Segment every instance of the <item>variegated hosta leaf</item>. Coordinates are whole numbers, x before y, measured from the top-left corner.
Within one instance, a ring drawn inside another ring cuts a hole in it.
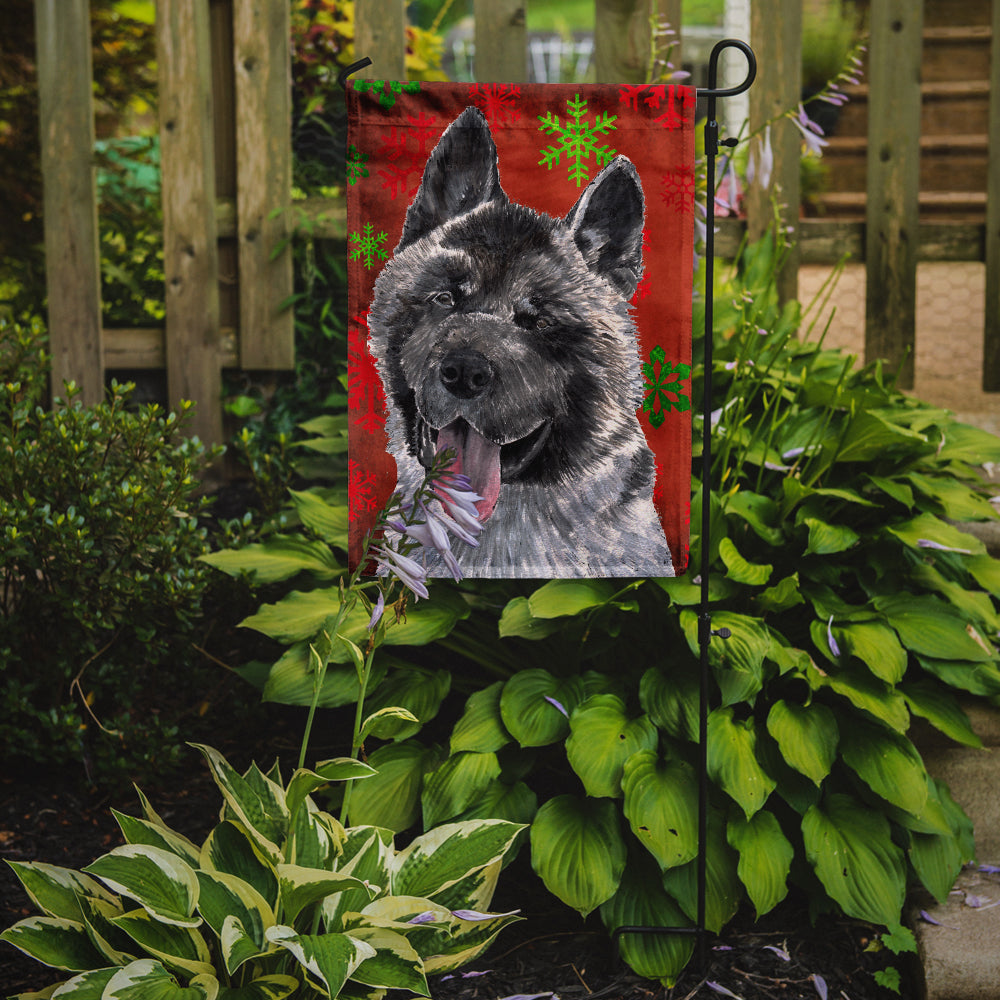
[[[501,769],[495,753],[489,752],[461,752],[450,756],[434,771],[426,775],[421,798],[424,826],[430,828],[455,817],[480,798],[490,784],[499,777]]]
[[[202,935],[194,929],[160,922],[149,915],[145,910],[138,909],[113,918],[112,923],[123,931],[148,953],[161,960],[168,967],[182,970],[189,975],[209,974],[213,972],[210,952]]]
[[[216,1000],[219,994],[219,984],[213,975],[200,975],[191,980],[187,987],[180,986],[174,976],[158,962],[150,959],[141,959],[116,972],[105,988],[101,1000]]]
[[[412,718],[380,716],[377,734],[380,738],[400,741],[414,736],[420,729],[422,725],[435,717],[451,686],[451,675],[448,671],[409,667],[393,670],[385,680],[375,688],[366,701],[366,707],[373,712],[389,708],[406,710]],[[386,635],[392,636],[398,626],[394,626]]]
[[[657,861],[662,870],[686,863],[696,856],[698,848],[697,782],[691,767],[684,762],[673,760],[661,761],[653,750],[647,750],[635,754],[626,761],[623,774],[624,812],[636,837]]]
[[[517,673],[505,683],[500,700],[501,716],[504,726],[523,747],[548,745],[564,738],[569,730],[569,716],[585,695],[582,680],[578,677],[559,679],[544,669],[529,669]]]
[[[788,894],[787,879],[795,850],[783,833],[775,816],[766,810],[760,810],[750,820],[737,816],[728,823],[727,838],[730,845],[740,853],[737,872],[759,917],[768,912]]]
[[[573,711],[570,721],[571,734],[566,742],[566,753],[570,765],[581,780],[588,796],[620,798],[623,767],[627,759],[639,750],[654,750],[658,741],[658,731],[649,717],[645,715],[629,720],[625,710],[625,703],[615,695],[601,694],[591,696]]]
[[[905,891],[905,866],[901,849],[893,843],[888,822],[882,813],[865,806],[847,794],[831,794],[821,803],[810,808],[803,819],[802,827],[806,856],[826,890],[848,916],[883,925],[892,925],[899,922]]]
[[[551,798],[541,806],[532,825],[530,834],[532,866],[552,893],[585,916],[615,893],[625,867],[626,847],[620,831],[617,806],[608,799],[578,798],[569,794]]]
[[[75,870],[38,862],[8,861],[9,865],[32,901],[45,915],[79,921],[83,916],[79,900],[81,896],[89,896],[113,903],[117,900],[96,879]]]
[[[371,901],[371,892],[385,892],[389,886],[392,851],[391,832],[372,827],[353,827],[347,831],[337,869],[341,874],[350,875],[360,880],[367,888],[348,889],[323,899],[322,906],[324,923],[326,930],[343,930],[342,918],[345,913],[361,911]]]
[[[0,933],[0,941],[5,941],[42,963],[51,967],[74,972],[97,968],[106,964],[102,956],[95,949],[82,923],[64,918],[35,916],[20,921]]]
[[[333,781],[351,780],[372,777],[377,773],[373,767],[353,758],[335,758],[317,764],[313,770],[303,768],[297,769],[289,782],[285,795],[285,801],[289,814],[294,815],[306,798],[318,789]]]
[[[106,986],[119,970],[117,966],[87,971],[73,977],[60,985],[52,992],[52,987],[42,993],[20,994],[10,1000],[28,1000],[32,998],[52,997],[56,1000],[101,1000]]]
[[[317,809],[311,799],[307,799],[303,807],[298,809],[293,818],[289,840],[285,847],[286,858],[289,862],[310,868],[329,869],[336,867],[336,860],[341,850],[345,835],[343,826],[332,816]]]
[[[199,891],[198,880],[192,867],[171,851],[142,844],[127,844],[114,849],[83,870],[97,876],[113,891],[136,901],[152,916],[161,922],[186,927],[196,927],[202,921],[195,913]]]
[[[250,884],[226,873],[199,871],[197,875],[200,884],[199,911],[221,941],[227,920],[236,920],[240,927],[229,929],[230,942],[239,941],[239,958],[232,965],[230,959],[236,957],[233,948],[223,948],[226,954],[227,970],[231,975],[244,960],[267,949],[264,934],[267,927],[274,925],[275,916],[270,905]],[[246,954],[246,948],[242,942],[242,938],[249,938],[253,951],[251,955]]]
[[[278,890],[277,874],[272,864],[265,856],[242,824],[231,821],[224,821],[215,827],[201,848],[200,869],[207,871],[217,871],[232,875],[251,885],[273,907],[277,906]]]
[[[756,754],[756,734],[752,717],[742,721],[734,720],[732,706],[713,710],[708,719],[707,767],[710,778],[733,798],[741,807],[748,818],[761,808],[777,784],[760,766]]]
[[[394,858],[390,890],[395,894],[422,896],[432,898],[465,877],[500,860],[510,848],[522,826],[501,820],[483,820],[446,824],[419,836]]]
[[[122,915],[124,911],[120,902],[110,903],[103,899],[88,896],[80,898],[85,924],[92,942],[105,958],[105,964],[123,966],[140,956],[136,944],[113,923],[115,918]]]
[[[390,989],[403,989],[425,997],[430,996],[421,957],[403,935],[390,929],[361,925],[350,932],[352,938],[366,942],[375,949],[375,955],[363,961],[351,975],[351,979],[368,986]]]
[[[246,776],[242,776],[231,767],[222,755],[212,748],[204,745],[193,744],[206,757],[216,783],[228,807],[239,821],[245,826],[268,859],[276,864],[281,854],[279,846],[286,835],[289,817],[282,788],[255,769],[251,769]]]
[[[792,767],[809,778],[818,786],[830,772],[835,758],[839,737],[839,731],[833,712],[826,706],[815,701],[806,706],[778,699],[772,706],[767,719],[767,730],[778,743],[783,758]]]
[[[319,983],[332,997],[337,996],[347,980],[364,961],[375,956],[375,949],[365,942],[342,933],[331,933],[319,935],[299,935],[289,926],[277,925],[268,929],[266,933],[269,941],[289,951],[312,980]]]
[[[438,943],[424,958],[424,969],[427,974],[440,974],[458,969],[479,957],[490,945],[502,929],[512,923],[523,919],[515,912],[496,914],[478,914],[475,919],[465,919],[462,915],[469,911],[457,910],[452,912],[454,920],[448,933],[442,932]]]
[[[162,825],[150,821],[129,816],[113,809],[111,810],[127,842],[131,844],[143,844],[160,848],[176,855],[193,867],[197,866],[199,857],[199,848],[184,836]]]
[[[300,987],[300,980],[288,975],[278,974],[272,974],[259,977],[244,985],[237,987],[223,987],[218,996],[218,1000],[284,1000],[292,995]]]
[[[504,685],[502,681],[498,681],[485,688],[472,694],[466,702],[464,713],[455,725],[451,736],[450,749],[452,754],[462,751],[495,752],[510,742],[511,738],[503,724],[500,708],[500,696]]]
[[[285,918],[293,922],[302,909],[331,895],[349,889],[360,889],[368,893],[370,899],[375,893],[358,878],[335,871],[326,871],[285,864],[279,864],[277,868],[279,879],[282,909]]]
[[[452,911],[465,908],[483,911],[489,910],[497,885],[500,873],[506,859],[505,856],[482,868],[478,869],[434,895],[434,900]]]
[[[693,924],[663,888],[654,862],[637,856],[630,859],[616,893],[600,907],[600,914],[607,931],[613,932],[620,927],[644,926],[655,927],[687,927]],[[694,936],[690,934],[643,934],[624,934],[619,937],[619,952],[632,970],[642,976],[657,980],[671,987],[690,959],[694,946]]]

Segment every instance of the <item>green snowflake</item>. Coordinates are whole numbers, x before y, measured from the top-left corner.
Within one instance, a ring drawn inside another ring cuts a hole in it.
[[[379,232],[376,237],[373,233],[373,225],[369,223],[364,226],[364,235],[352,232],[349,236],[349,242],[354,245],[349,254],[351,260],[356,261],[363,258],[365,267],[371,270],[376,259],[383,261],[387,259],[389,253],[380,246],[388,238],[386,232]]]
[[[369,154],[362,153],[355,145],[351,144],[348,147],[346,161],[346,170],[348,183],[351,185],[355,184],[359,179],[369,176],[369,171],[366,164],[369,159]]]
[[[642,364],[641,368],[646,382],[642,411],[648,415],[649,422],[656,429],[664,422],[667,410],[688,411],[691,407],[691,402],[681,383],[690,377],[692,367],[687,364],[674,364],[666,361],[666,355],[662,347],[658,345],[650,351],[650,362]],[[659,402],[659,409],[655,408]]]
[[[618,128],[614,124],[618,116],[609,116],[606,111],[596,116],[592,126],[584,119],[588,112],[586,99],[580,100],[577,94],[573,100],[567,99],[568,116],[565,122],[560,122],[559,116],[548,113],[543,117],[539,116],[539,130],[546,134],[559,137],[559,144],[549,146],[542,150],[542,158],[537,162],[551,170],[554,165],[559,165],[563,153],[567,154],[567,167],[569,179],[576,182],[577,188],[587,183],[590,177],[587,162],[592,154],[598,166],[606,165],[616,154],[616,150],[606,145],[598,145],[598,138]]]
[[[360,80],[352,82],[355,90],[362,93],[370,91],[373,95],[377,95],[381,106],[386,109],[394,107],[397,96],[401,93],[416,94],[420,89],[420,81],[407,82],[374,80]]]

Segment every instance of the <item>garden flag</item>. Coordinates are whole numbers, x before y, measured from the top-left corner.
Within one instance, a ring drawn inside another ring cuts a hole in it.
[[[691,463],[690,388],[694,189],[694,90],[676,85],[523,85],[354,81],[348,86],[349,464],[351,563],[356,566],[378,512],[396,489],[409,496],[445,448],[474,495],[479,545],[454,547],[462,572],[468,576],[509,578],[668,576],[683,572],[687,565]],[[429,576],[449,572],[430,561]]]

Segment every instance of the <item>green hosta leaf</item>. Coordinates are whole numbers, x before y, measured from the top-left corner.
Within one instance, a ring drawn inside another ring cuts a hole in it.
[[[906,672],[907,654],[893,630],[877,622],[860,622],[834,626],[833,633],[842,651],[856,657],[864,662],[875,676],[891,685],[897,684]]]
[[[808,528],[808,543],[804,554],[829,555],[843,552],[856,544],[860,536],[850,526],[830,524],[815,518],[806,517],[803,521]]]
[[[600,914],[606,928],[612,933],[619,927],[649,926],[656,927],[685,927],[691,923],[677,904],[662,888],[655,866],[640,857],[630,858],[618,889],[612,897],[600,906]],[[694,947],[694,935],[670,934],[625,933],[619,939],[620,955],[638,975],[657,980],[670,988],[690,960]]]
[[[200,849],[187,838],[161,824],[129,816],[112,809],[113,814],[127,842],[131,844],[143,844],[156,847],[171,852],[192,866],[197,866]]]
[[[686,863],[696,856],[698,848],[697,781],[690,766],[678,760],[660,760],[653,750],[636,752],[625,763],[622,784],[624,795],[624,813],[635,836],[657,861],[662,870]]]
[[[910,547],[916,549],[922,548],[921,542],[930,542],[943,547],[976,555],[982,555],[986,552],[984,542],[929,513],[923,513],[907,521],[887,526],[886,530]]]
[[[531,823],[537,811],[538,806],[536,794],[523,782],[519,781],[509,785],[502,780],[496,780],[484,788],[480,796],[456,818],[462,820],[494,818],[502,819],[515,823],[527,825]]]
[[[500,638],[517,637],[534,640],[542,639],[563,629],[563,624],[556,619],[547,619],[535,618],[532,614],[527,597],[516,597],[509,601],[502,612],[499,623],[499,633]]]
[[[494,753],[464,752],[452,755],[436,770],[426,776],[421,799],[425,829],[456,817],[480,797],[488,786],[500,775],[501,768]]]
[[[982,662],[996,658],[995,651],[971,623],[948,605],[931,596],[884,595],[874,598],[875,607],[885,615],[889,623],[897,632],[904,646],[918,654],[944,660],[964,660]]]
[[[260,977],[245,985],[238,987],[223,988],[219,994],[218,1000],[284,1000],[292,995],[299,986],[299,980],[287,975],[274,974]]]
[[[219,994],[219,982],[210,974],[199,974],[185,987],[180,986],[175,978],[156,960],[140,959],[117,971],[108,982],[102,995],[102,1000],[216,1000]]]
[[[926,438],[917,432],[911,431],[882,417],[871,411],[860,411],[854,418],[843,438],[836,456],[837,462],[863,462],[878,458],[889,449],[895,447],[919,446],[926,443]]]
[[[512,845],[522,826],[500,820],[477,820],[443,825],[418,836],[394,858],[392,877],[392,893],[434,898],[461,880],[501,860]]]
[[[112,890],[138,902],[151,916],[164,923],[184,927],[195,927],[202,921],[195,913],[199,892],[198,880],[191,866],[171,852],[142,844],[129,844],[114,849],[88,866],[85,871],[98,877]]]
[[[278,873],[283,915],[288,920],[294,921],[304,908],[329,896],[350,889],[358,889],[367,890],[362,881],[352,876],[338,872],[321,870],[286,864],[278,864],[277,869]]]
[[[250,833],[267,858],[275,863],[280,856],[279,846],[287,831],[288,815],[283,788],[266,778],[256,783],[238,774],[219,753],[206,745],[192,744],[204,754],[217,784],[227,805]]]
[[[706,893],[705,926],[714,933],[719,933],[724,925],[732,918],[744,896],[744,890],[737,873],[737,855],[727,844],[725,823],[721,814],[713,810],[708,819],[706,853]],[[694,860],[684,865],[670,869],[663,873],[662,880],[666,890],[679,904],[686,915],[692,920],[697,920],[698,900],[698,861]]]
[[[498,681],[474,693],[468,698],[463,715],[455,725],[451,736],[450,747],[452,754],[460,751],[495,752],[508,743],[512,739],[503,724],[500,709],[500,697],[503,686],[503,681]]]
[[[905,732],[909,724],[909,714],[901,694],[883,682],[872,676],[867,669],[856,669],[852,667],[842,667],[829,674],[824,674],[812,665],[805,676],[814,689],[825,687],[848,700],[856,707],[868,712],[899,732]]]
[[[532,865],[550,892],[585,916],[612,896],[618,888],[626,864],[626,847],[622,838],[615,804],[605,799],[581,799],[568,794],[548,799],[540,808],[532,825],[530,837]]]
[[[180,970],[189,975],[212,974],[211,956],[204,938],[197,930],[187,927],[165,924],[150,916],[145,910],[138,909],[112,918],[112,923],[124,932],[145,950],[170,968]]]
[[[311,663],[309,642],[301,642],[291,645],[271,667],[263,684],[262,700],[281,704],[309,706],[315,697],[316,676]],[[356,702],[359,694],[359,684],[357,674],[353,666],[340,666],[331,662],[324,673],[316,707],[334,708]],[[380,655],[374,662],[368,686],[374,689],[385,676],[388,658]],[[344,655],[345,645],[337,642],[333,656]]]
[[[351,930],[351,936],[372,946],[375,950],[375,955],[365,960],[351,975],[352,980],[369,986],[387,989],[403,989],[422,996],[430,996],[421,957],[403,935],[385,928],[360,926]]]
[[[74,870],[38,862],[7,861],[36,907],[48,916],[65,918],[74,921],[84,919],[79,900],[80,896],[88,896],[114,903],[116,899],[97,880]]]
[[[870,475],[864,477],[875,486],[895,501],[908,509],[912,509],[914,503],[913,490],[903,482],[889,478]]]
[[[243,961],[255,956],[265,950],[264,930],[275,924],[275,918],[271,906],[252,886],[234,876],[216,872],[199,871],[197,875],[200,884],[199,911],[211,928],[225,945],[227,935],[231,940],[234,936],[233,928],[224,936],[224,927],[228,920],[237,921],[239,925],[235,938],[241,942],[248,938],[251,946],[250,954],[237,954],[232,946],[224,948],[227,970],[231,976]]]
[[[988,555],[981,555],[963,560],[966,567],[979,585],[995,597],[1000,597],[1000,560]]]
[[[96,951],[82,923],[64,918],[41,916],[34,916],[20,921],[0,933],[0,940],[7,942],[47,966],[68,971],[81,971],[106,965],[101,953]]]
[[[945,903],[965,860],[957,838],[954,834],[932,834],[913,832],[910,836],[909,859],[921,882],[939,903]]]
[[[252,543],[237,549],[223,550],[206,554],[198,558],[231,576],[248,575],[255,584],[263,585],[285,580],[305,571],[320,580],[329,580],[344,572],[344,567],[340,566],[327,544],[295,536],[272,535],[264,543]]]
[[[574,710],[570,722],[571,733],[566,742],[566,754],[570,765],[581,780],[588,796],[620,798],[623,766],[628,758],[638,750],[654,750],[658,741],[658,733],[655,725],[646,715],[630,720],[626,715],[624,702],[615,695],[592,695]]]
[[[775,815],[762,809],[749,820],[742,817],[731,819],[726,830],[729,845],[739,852],[737,872],[755,908],[758,919],[781,901],[788,894],[787,880],[795,850],[783,833]]]
[[[751,586],[762,586],[767,583],[773,570],[773,564],[756,564],[748,562],[739,552],[735,544],[729,537],[723,537],[719,543],[719,554],[727,569],[727,577],[736,582]]]
[[[534,592],[528,599],[529,609],[534,618],[547,619],[575,615],[592,608],[602,606],[612,598],[619,587],[611,580],[578,578],[580,579],[558,579],[550,581]]]
[[[782,579],[775,585],[764,590],[754,598],[757,607],[763,612],[779,613],[803,603],[805,600],[800,591],[799,576],[797,572]]]
[[[905,892],[905,867],[902,852],[892,841],[889,823],[882,814],[843,794],[832,794],[822,803],[810,808],[803,819],[802,828],[807,858],[828,893],[848,916],[888,926],[899,923]]]
[[[725,628],[732,634],[726,639],[715,635],[709,644],[708,657],[723,695],[724,704],[729,705],[744,701],[751,701],[763,685],[763,665],[771,645],[770,634],[760,619],[731,612],[715,612],[712,616],[712,628],[716,631]],[[686,610],[681,612],[680,621],[693,656],[700,656],[697,614]]]
[[[560,679],[541,669],[529,669],[517,673],[505,683],[500,700],[501,715],[504,726],[522,746],[544,746],[563,739],[569,731],[569,716],[584,697],[583,684],[579,677]]]
[[[349,509],[346,505],[330,503],[315,491],[298,491],[289,489],[289,493],[294,507],[302,523],[327,543],[346,549],[349,520]]]
[[[918,656],[917,660],[923,669],[949,686],[977,695],[986,696],[1000,695],[1000,670],[995,664],[987,662],[976,663],[965,660],[961,661],[940,660],[930,657]]]
[[[931,564],[924,562],[913,568],[911,575],[913,583],[919,585],[913,589],[922,589],[935,592],[964,616],[984,629],[989,634],[996,635],[1000,630],[1000,618],[991,595],[982,591],[970,589],[966,586],[948,579]]]
[[[286,806],[290,813],[296,813],[307,797],[317,790],[330,782],[371,778],[377,774],[376,769],[361,761],[348,757],[342,757],[319,762],[313,770],[303,768],[296,770],[289,782],[286,792]]]
[[[757,737],[753,718],[738,721],[733,718],[733,708],[714,709],[709,715],[708,724],[707,766],[710,778],[739,804],[748,818],[760,809],[777,784],[765,771],[758,762],[756,754]]]
[[[776,547],[781,545],[784,539],[779,508],[772,498],[745,490],[740,490],[727,498],[725,504],[726,514],[735,516],[746,522],[757,535],[770,546]]]
[[[418,732],[422,725],[435,717],[444,698],[450,689],[451,675],[448,671],[410,667],[395,670],[376,688],[366,702],[366,708],[373,712],[387,708],[401,708],[410,712],[419,721],[384,720],[380,727],[379,737],[385,739],[392,738],[398,741],[409,738]]]
[[[841,742],[840,752],[845,762],[878,795],[907,812],[919,815],[927,799],[927,776],[921,757],[908,738],[896,732],[853,718],[850,725],[850,735]]]
[[[230,821],[223,821],[211,832],[202,847],[199,868],[211,872],[219,872],[232,875],[249,884],[273,907],[277,904],[277,877],[272,864],[257,846],[243,825]]]
[[[997,516],[989,501],[967,485],[952,477],[944,476],[928,476],[911,472],[905,477],[916,487],[919,492],[939,506],[944,517],[954,521],[993,520]]]
[[[1000,462],[1000,446],[996,435],[983,429],[950,420],[943,435],[943,441],[936,457],[940,462],[958,461],[977,466],[985,462]]]
[[[839,733],[834,713],[827,707],[817,702],[804,706],[778,699],[773,705],[767,718],[767,729],[778,744],[783,758],[792,767],[809,778],[818,786],[829,773],[836,757]]]
[[[950,738],[963,745],[976,748],[981,747],[983,742],[973,729],[969,718],[950,690],[930,680],[904,682],[900,689],[911,712],[925,719]]]
[[[699,729],[699,679],[694,669],[685,669],[684,664],[676,663],[668,674],[659,667],[651,667],[641,677],[639,692],[639,704],[657,726],[676,739],[692,741],[697,741]]]
[[[327,990],[331,997],[337,996],[347,980],[365,960],[375,957],[376,950],[365,942],[346,934],[336,933],[317,935],[299,935],[289,926],[278,925],[268,929],[267,936],[270,942],[289,951],[314,980]]]
[[[391,739],[398,734],[401,738],[405,738],[419,730],[421,723],[420,719],[406,708],[395,706],[378,709],[365,718],[359,733],[359,738],[364,741],[370,736],[385,740]]]
[[[381,747],[369,756],[369,763],[377,771],[376,775],[352,788],[350,803],[350,819],[352,825],[368,825],[386,828],[395,832],[401,832],[414,824],[420,816],[420,797],[425,773],[437,765],[439,757],[436,751],[425,747],[415,741],[406,741]]]

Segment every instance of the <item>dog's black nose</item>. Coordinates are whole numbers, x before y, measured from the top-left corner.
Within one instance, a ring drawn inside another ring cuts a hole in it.
[[[493,371],[488,359],[480,352],[469,349],[458,349],[450,351],[442,360],[439,369],[439,377],[442,384],[454,395],[464,399],[474,398],[486,391],[493,379]]]

